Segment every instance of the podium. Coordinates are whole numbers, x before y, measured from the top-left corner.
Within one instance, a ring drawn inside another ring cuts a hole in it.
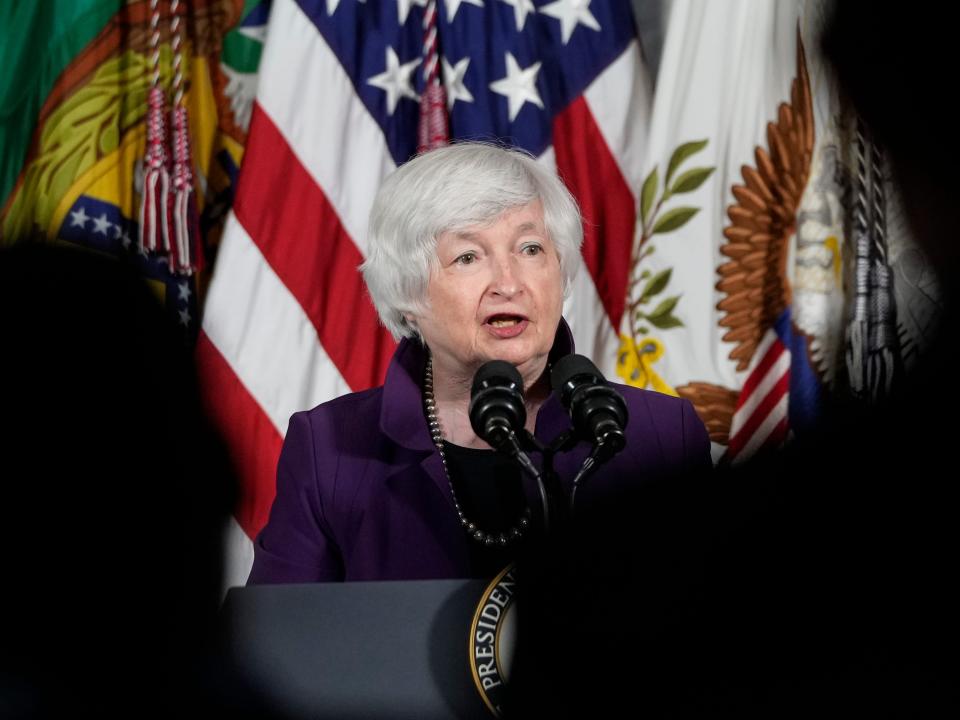
[[[478,690],[471,666],[471,625],[489,582],[484,580],[435,580],[425,581],[333,583],[301,585],[266,585],[230,589],[221,612],[227,651],[246,681],[285,716],[320,718],[456,718],[489,720],[494,716]]]

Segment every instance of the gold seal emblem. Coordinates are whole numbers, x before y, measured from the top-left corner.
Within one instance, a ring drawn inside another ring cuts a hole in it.
[[[502,706],[509,677],[516,635],[514,604],[516,583],[515,566],[511,564],[495,577],[485,590],[479,602],[470,627],[469,650],[469,662],[474,683],[485,704],[496,717],[502,717]]]

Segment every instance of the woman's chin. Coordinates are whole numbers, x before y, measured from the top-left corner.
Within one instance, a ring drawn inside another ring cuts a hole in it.
[[[539,375],[546,366],[546,354],[535,353],[529,346],[508,347],[504,346],[489,354],[489,359],[505,361],[515,366],[524,378],[530,380],[529,376],[533,374]]]

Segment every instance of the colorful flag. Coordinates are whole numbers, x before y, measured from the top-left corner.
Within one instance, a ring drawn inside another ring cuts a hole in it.
[[[138,241],[143,162],[147,132],[148,100],[156,57],[167,128],[171,126],[177,72],[189,129],[189,165],[183,168],[200,214],[200,236],[193,241],[213,244],[223,223],[246,136],[240,120],[234,116],[228,79],[221,66],[222,42],[232,26],[256,13],[258,2],[238,0],[127,0],[57,0],[50,2],[4,4],[0,9],[2,53],[5,69],[0,79],[0,242],[8,243],[26,239],[71,243],[114,255],[126,255],[138,264],[188,338],[197,331],[203,278],[172,271],[167,258],[140,251]],[[233,43],[231,56],[248,70],[257,62],[256,54]]]
[[[649,102],[649,81],[642,62],[629,3],[616,0],[445,0],[437,3],[436,44],[424,30],[425,0],[367,3],[352,0],[275,0],[272,6],[244,165],[207,299],[198,354],[207,402],[230,446],[242,482],[230,581],[243,583],[252,558],[251,539],[265,523],[274,496],[276,463],[290,414],[343,394],[380,384],[395,343],[379,323],[357,268],[364,258],[368,212],[382,179],[417,151],[424,61],[437,51],[453,139],[501,140],[526,149],[560,174],[579,202],[585,218],[584,268],[564,309],[580,350],[610,372],[615,365],[641,181]]]

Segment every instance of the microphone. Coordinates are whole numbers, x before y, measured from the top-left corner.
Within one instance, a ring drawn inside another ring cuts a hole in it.
[[[471,389],[471,397],[468,412],[472,428],[477,435],[497,450],[513,458],[536,481],[543,506],[545,527],[549,532],[550,522],[549,502],[541,474],[520,446],[518,436],[525,431],[526,409],[524,402],[522,377],[513,365],[505,361],[493,360],[482,365],[475,374]]]
[[[604,462],[624,448],[626,441],[624,431],[628,418],[626,405],[621,395],[609,385],[600,371],[587,357],[571,354],[560,359],[553,367],[551,374],[552,386],[562,405],[569,412],[576,435],[594,445],[594,451],[590,457],[591,465],[595,462]]]
[[[524,402],[522,377],[513,365],[505,361],[495,360],[486,363],[479,368],[474,377],[471,389],[471,399],[469,407],[469,416],[472,428],[477,435],[497,450],[513,455],[513,444],[516,444],[516,435],[524,429],[526,421],[526,410]]]

